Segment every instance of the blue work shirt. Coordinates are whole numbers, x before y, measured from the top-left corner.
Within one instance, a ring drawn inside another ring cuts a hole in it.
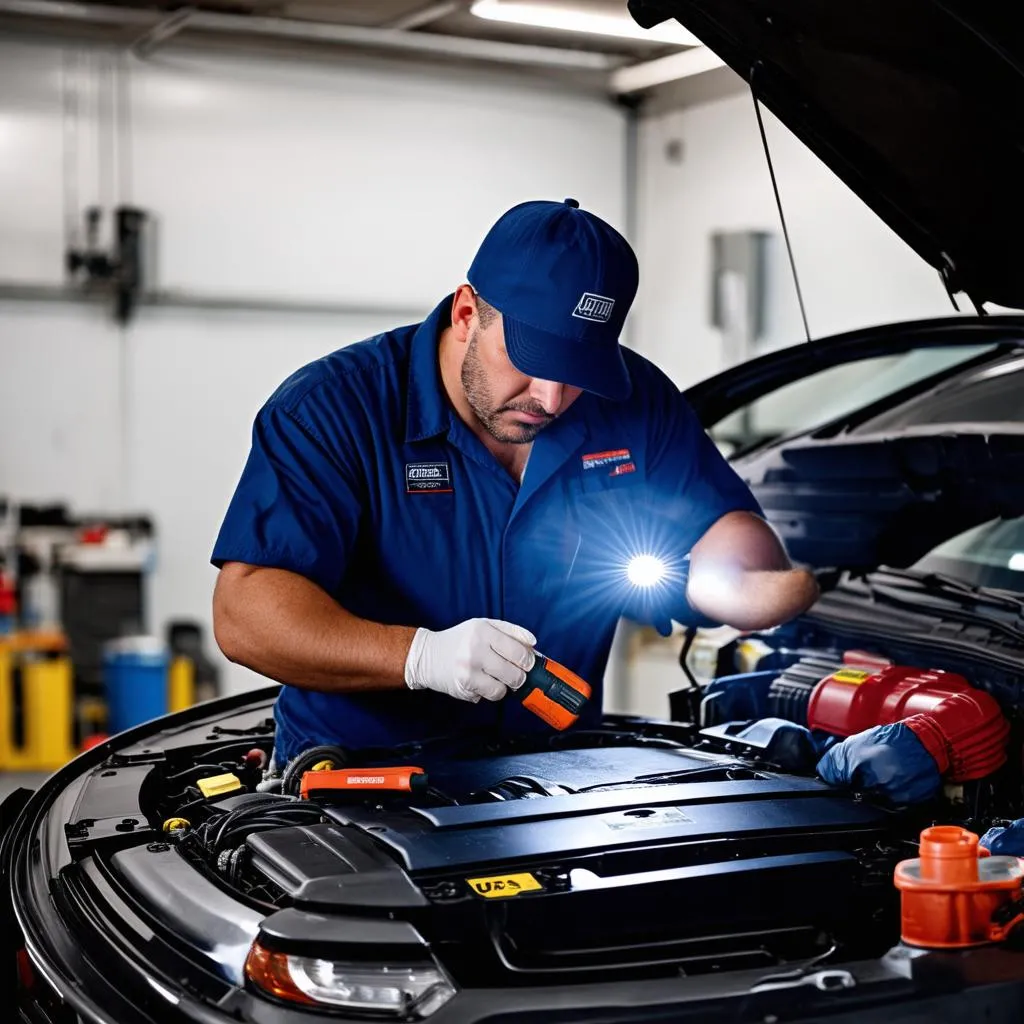
[[[503,619],[527,628],[538,638],[538,649],[589,681],[595,693],[577,728],[600,720],[602,680],[617,621],[622,615],[655,625],[694,618],[683,593],[688,550],[719,517],[735,508],[760,512],[754,497],[713,445],[676,387],[653,364],[630,350],[623,351],[633,384],[631,398],[617,404],[586,393],[535,437],[522,484],[512,478],[454,411],[441,384],[438,339],[450,323],[451,295],[422,324],[403,327],[338,350],[298,370],[279,387],[256,416],[250,453],[214,547],[213,565],[234,561],[287,570],[311,579],[351,613],[371,621],[441,630],[475,616]],[[286,759],[317,743],[369,748],[485,729],[516,735],[550,728],[514,701],[468,703],[433,691],[396,690],[332,695],[285,684],[275,704],[277,754]],[[630,557],[657,554],[670,568],[665,582],[648,589],[633,586],[625,573]]]

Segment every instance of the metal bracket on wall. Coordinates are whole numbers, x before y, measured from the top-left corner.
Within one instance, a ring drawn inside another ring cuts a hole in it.
[[[187,7],[182,7],[172,13],[147,30],[128,46],[133,55],[141,59],[151,55],[156,49],[182,30],[197,12],[195,8]]]
[[[142,287],[143,275],[142,233],[148,216],[144,211],[132,207],[120,206],[114,212],[115,225],[114,246],[110,253],[102,252],[97,245],[97,236],[102,213],[99,207],[90,207],[86,212],[86,246],[81,249],[70,249],[66,254],[66,269],[73,278],[83,278],[88,288],[104,287],[113,296],[115,317],[118,323],[125,324],[131,319]]]

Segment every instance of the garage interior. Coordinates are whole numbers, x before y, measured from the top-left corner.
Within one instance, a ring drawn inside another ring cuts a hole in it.
[[[268,683],[222,656],[212,636],[210,549],[248,449],[253,414],[282,379],[310,359],[400,324],[416,322],[458,284],[484,232],[500,212],[524,199],[573,197],[624,232],[640,257],[640,289],[623,338],[684,388],[731,365],[805,338],[805,329],[751,95],[744,82],[679,25],[639,30],[619,1],[205,0],[192,4],[0,0],[0,789],[34,783],[112,730],[108,685],[119,654],[130,661],[157,702],[121,709],[124,724]],[[765,110],[764,124],[812,337],[883,322],[949,314],[951,305],[938,276]],[[678,681],[681,638],[622,628],[606,678],[608,710],[659,716]],[[723,315],[717,248],[725,236],[759,239],[758,315]],[[763,415],[798,416],[793,406]]]

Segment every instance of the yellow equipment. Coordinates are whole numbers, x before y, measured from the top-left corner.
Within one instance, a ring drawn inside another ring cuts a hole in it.
[[[168,682],[168,711],[172,713],[187,709],[196,702],[195,663],[188,657],[180,655],[173,658],[170,664]]]
[[[64,765],[77,754],[73,741],[74,694],[72,664],[66,652],[66,638],[60,633],[26,631],[0,636],[0,771],[52,771]],[[16,698],[19,682],[21,693],[20,709]]]
[[[0,636],[0,771],[55,771],[79,754],[74,742],[76,715],[85,738],[102,732],[106,703],[93,697],[75,700],[73,668],[64,634],[58,631],[20,631]],[[191,658],[180,654],[171,660],[167,680],[167,707],[169,712],[181,711],[196,704],[195,664]]]

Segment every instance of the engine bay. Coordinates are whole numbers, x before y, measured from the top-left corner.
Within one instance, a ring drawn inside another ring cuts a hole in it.
[[[1010,671],[899,662],[885,645],[828,643],[795,627],[763,638],[763,654],[752,670],[719,675],[708,685],[685,685],[670,696],[671,715],[662,721],[608,714],[600,728],[525,738],[473,737],[419,744],[393,751],[314,748],[279,775],[268,776],[274,722],[233,738],[223,727],[201,744],[179,744],[149,762],[138,798],[148,822],[191,867],[263,914],[290,909],[408,920],[457,982],[500,985],[705,973],[882,956],[900,940],[900,898],[892,880],[898,863],[917,856],[920,832],[932,825],[957,825],[977,833],[1022,815],[1019,719]],[[894,720],[957,693],[981,707],[974,777],[944,786],[932,801],[893,807],[853,788],[827,785],[815,772],[821,750],[864,725]],[[118,869],[130,885],[156,884],[135,874],[131,858],[120,857]],[[342,771],[349,785],[317,789],[316,779]],[[735,652],[724,652],[723,665],[735,667]],[[788,732],[786,722],[810,731]]]

